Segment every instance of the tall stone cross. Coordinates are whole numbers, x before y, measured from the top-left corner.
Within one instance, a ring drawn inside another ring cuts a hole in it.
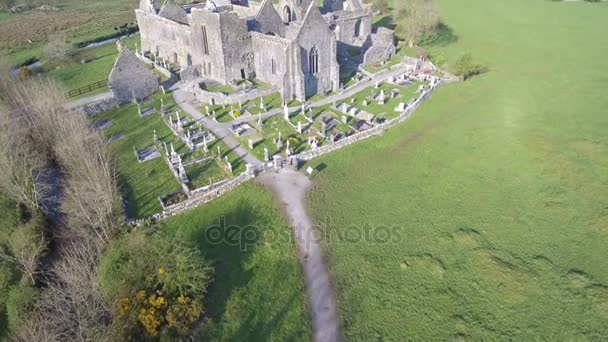
[[[285,120],[289,121],[289,109],[287,103],[288,102],[284,102],[284,114]]]

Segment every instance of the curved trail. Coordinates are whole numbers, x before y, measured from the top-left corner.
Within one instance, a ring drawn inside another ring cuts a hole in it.
[[[258,177],[257,181],[271,189],[278,199],[289,219],[297,247],[300,262],[304,272],[306,290],[309,301],[309,308],[312,318],[313,340],[317,342],[332,342],[341,340],[339,322],[335,297],[328,272],[325,263],[321,246],[314,233],[312,221],[306,210],[305,201],[305,195],[311,184],[310,180],[303,173],[287,168],[277,172],[267,172]]]

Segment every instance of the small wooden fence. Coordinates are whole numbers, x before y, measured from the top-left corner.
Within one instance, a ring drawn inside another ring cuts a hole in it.
[[[108,85],[108,80],[106,79],[104,80],[98,81],[94,83],[92,83],[86,86],[71,90],[68,93],[68,97],[72,98],[73,97],[79,96],[83,94],[85,94],[97,89],[103,88]]]

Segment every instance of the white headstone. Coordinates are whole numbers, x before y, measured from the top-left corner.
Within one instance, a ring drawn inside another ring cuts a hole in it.
[[[396,112],[401,112],[405,111],[405,110],[407,106],[405,103],[399,103],[398,107],[396,108],[395,109]]]
[[[248,145],[250,149],[253,149],[254,148],[254,144],[252,139],[248,139]]]
[[[284,104],[284,116],[285,120],[289,121],[289,109],[286,101]]]
[[[314,171],[314,170],[310,165],[307,169],[307,172],[310,177]]]
[[[297,130],[299,134],[302,134],[302,123],[299,121],[298,120]]]
[[[267,163],[269,160],[269,152],[267,148],[265,146],[264,151],[264,159]]]
[[[342,123],[346,124],[348,121],[347,117],[346,116],[342,116]]]

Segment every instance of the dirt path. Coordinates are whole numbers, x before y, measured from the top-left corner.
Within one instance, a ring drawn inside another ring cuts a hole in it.
[[[173,89],[173,97],[178,107],[179,107],[200,122],[207,128],[212,131],[217,138],[223,140],[224,143],[242,159],[256,167],[262,163],[257,159],[244,148],[240,144],[236,139],[234,139],[230,130],[223,125],[208,118],[201,114],[190,102],[193,95],[182,90],[177,87]]]
[[[306,289],[312,321],[313,337],[314,342],[332,342],[341,340],[339,322],[335,297],[319,241],[315,237],[312,221],[307,212],[305,201],[305,195],[311,184],[310,180],[303,174],[287,168],[282,170],[278,173],[274,172],[267,172],[257,178],[258,182],[270,188],[280,202],[289,219],[297,246],[300,262],[304,272]]]

